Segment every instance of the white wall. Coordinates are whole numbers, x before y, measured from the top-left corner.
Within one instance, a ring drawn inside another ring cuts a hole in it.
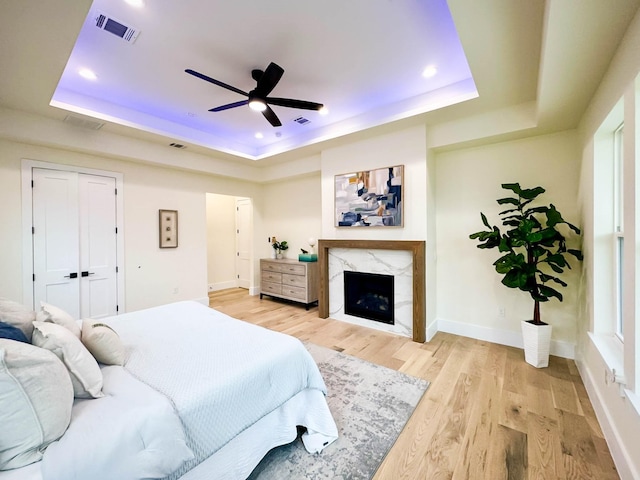
[[[384,135],[325,150],[321,154],[322,184],[322,238],[335,239],[424,240],[427,235],[427,158],[425,126],[417,126],[397,132]],[[404,164],[403,198],[404,227],[335,227],[334,209],[335,201],[335,175],[387,167]]]
[[[296,259],[302,248],[309,251],[310,247],[307,241],[310,237],[317,239],[321,236],[321,187],[320,176],[318,172],[313,174],[264,185],[263,205],[264,224],[268,226],[266,234],[258,238],[256,250],[260,256],[270,258],[274,252],[268,240],[269,237],[274,236],[280,241],[288,241],[289,249],[284,253],[287,258]],[[316,247],[313,252],[318,252]]]
[[[207,233],[207,279],[209,290],[214,291],[237,286],[236,267],[236,197],[227,195],[207,194],[206,199]]]
[[[497,214],[506,208],[495,201],[512,193],[501,188],[501,184],[519,182],[523,188],[543,187],[547,190],[539,199],[543,204],[553,203],[563,215],[564,219],[578,226],[577,199],[579,163],[580,156],[576,131],[558,134],[440,153],[436,157],[437,301],[438,329],[505,344],[521,346],[520,321],[532,319],[534,305],[529,295],[516,289],[509,289],[500,283],[502,276],[496,273],[492,264],[501,254],[496,250],[482,250],[475,247],[479,242],[468,239],[470,234],[484,229],[479,212],[485,213],[490,223],[501,225]],[[578,313],[579,262],[572,262],[574,268],[562,277],[570,286],[560,290],[565,300],[561,303],[554,299],[541,305],[542,320],[553,326],[553,348],[556,354],[572,357],[576,338],[576,320]],[[579,237],[567,234],[571,248],[579,248]],[[498,308],[504,308],[504,317],[498,315]]]
[[[596,247],[598,229],[594,223],[595,211],[598,207],[593,195],[596,178],[594,168],[594,143],[592,138],[619,100],[629,91],[633,91],[633,84],[640,71],[640,12],[632,22],[580,125],[581,139],[582,165],[580,190],[581,210],[584,228],[584,249],[585,253],[584,270],[583,312],[579,319],[578,351],[577,360],[579,369],[619,472],[623,480],[640,478],[640,445],[638,441],[640,429],[640,415],[628,399],[620,395],[619,385],[605,381],[605,373],[609,367],[587,333],[597,324],[601,313],[594,301],[594,289],[602,287],[602,281],[595,275],[597,266],[593,260],[593,253]],[[637,369],[639,355],[637,342],[634,349]],[[635,147],[637,153],[638,141],[636,132]],[[638,163],[637,154],[630,157]],[[625,123],[625,142],[627,135],[627,123]],[[637,255],[638,244],[634,248]],[[633,345],[625,345],[625,350]]]
[[[33,146],[0,139],[0,200],[5,207],[1,217],[3,226],[0,232],[0,295],[21,302],[23,297],[21,279],[23,275],[21,261],[21,203],[20,184],[21,158],[93,168],[122,173],[124,177],[124,209],[125,264],[121,270],[125,276],[126,312],[184,299],[207,299],[207,257],[206,192],[212,192],[261,199],[261,186],[247,182],[126,162],[103,156],[88,155],[55,148]],[[175,209],[179,211],[179,247],[175,249],[159,249],[158,244],[158,209]],[[254,210],[254,228],[261,233],[262,215],[259,207]]]

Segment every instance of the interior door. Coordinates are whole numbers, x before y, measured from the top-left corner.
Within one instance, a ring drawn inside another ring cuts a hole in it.
[[[79,292],[79,244],[78,231],[79,227],[78,206],[78,173],[72,172],[33,168],[33,231],[34,287],[34,307],[38,309],[42,300],[62,308],[75,318],[80,317]]]
[[[80,313],[83,318],[100,318],[117,314],[117,287],[116,271],[117,261],[116,202],[115,193],[116,189],[115,178],[81,174],[79,178],[79,192],[80,202],[79,209],[80,227],[79,231],[80,245]]]
[[[236,271],[239,288],[250,288],[251,234],[251,204],[250,199],[236,199],[236,247],[237,251],[236,264]]]
[[[99,318],[117,313],[117,274],[116,191],[115,178],[39,168],[33,168],[32,172],[34,291],[34,308],[38,309],[41,301],[46,301],[63,309],[75,318]]]

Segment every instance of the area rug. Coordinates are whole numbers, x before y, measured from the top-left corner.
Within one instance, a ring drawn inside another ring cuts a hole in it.
[[[271,450],[251,474],[248,480],[351,480],[372,478],[428,387],[429,382],[317,345],[306,343],[305,345],[318,365],[328,389],[327,401],[338,427],[339,438],[320,453],[311,455],[305,450],[299,437],[292,443]]]

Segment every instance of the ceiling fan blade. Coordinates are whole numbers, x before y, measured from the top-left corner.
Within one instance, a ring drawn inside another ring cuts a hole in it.
[[[273,127],[278,127],[282,125],[281,121],[279,119],[273,110],[268,106],[267,107],[262,113],[264,116],[269,122]]]
[[[275,63],[271,62],[266,69],[262,75],[257,81],[257,85],[255,91],[259,96],[265,96],[269,94],[277,84],[281,78],[284,72],[284,69]]]
[[[195,71],[191,69],[186,69],[185,72],[201,79],[209,82],[221,87],[242,95],[247,96],[249,94],[237,88],[217,80]]]
[[[248,99],[240,101],[224,105],[209,109],[210,112],[217,112],[241,106],[247,105],[249,101],[248,102]]]
[[[320,110],[323,106],[323,104],[307,101],[283,98],[267,97],[266,99],[267,103],[273,105],[286,107],[293,108],[311,110]]]

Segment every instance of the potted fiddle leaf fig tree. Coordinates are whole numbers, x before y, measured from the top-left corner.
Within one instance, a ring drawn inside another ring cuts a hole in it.
[[[553,297],[562,302],[563,297],[557,287],[566,287],[567,283],[557,276],[562,274],[566,268],[572,268],[566,259],[569,254],[579,260],[583,258],[580,250],[567,248],[566,239],[559,227],[570,233],[568,229],[579,235],[580,231],[577,227],[564,220],[554,205],[542,206],[533,203],[546,190],[540,186],[530,189],[522,189],[518,183],[501,184],[503,189],[511,191],[513,195],[496,200],[499,205],[505,205],[510,207],[499,213],[504,228],[490,225],[485,215],[481,212],[481,220],[488,229],[470,234],[470,239],[479,241],[477,248],[484,249],[497,248],[502,255],[493,264],[497,272],[503,276],[502,284],[510,288],[516,288],[528,293],[534,302],[533,319],[521,321],[526,362],[538,368],[548,366],[549,351],[551,336],[551,326],[541,320],[540,311],[540,303],[550,301]]]

